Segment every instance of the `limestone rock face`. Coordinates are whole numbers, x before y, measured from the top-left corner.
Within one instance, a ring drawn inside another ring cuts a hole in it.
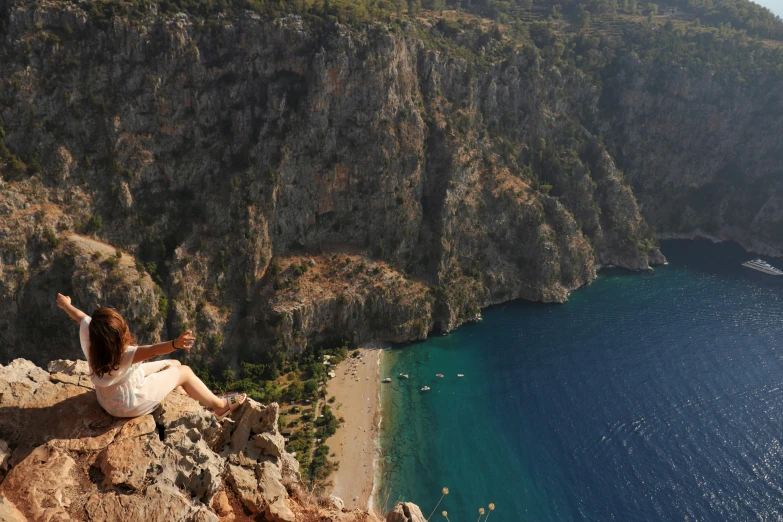
[[[77,495],[76,461],[67,452],[51,446],[40,446],[34,450],[19,463],[13,467],[0,486],[2,493],[19,509],[28,517],[34,520],[70,520],[68,510]]]
[[[0,85],[4,145],[19,158],[40,158],[40,173],[20,172],[5,179],[0,204],[1,300],[13,304],[0,310],[0,358],[78,356],[78,342],[66,333],[70,322],[53,306],[52,288],[71,295],[87,311],[101,304],[120,309],[141,342],[155,341],[170,328],[200,332],[200,360],[219,355],[230,360],[242,351],[299,350],[315,342],[418,341],[434,330],[448,331],[479,317],[481,307],[516,298],[562,303],[573,290],[594,280],[596,262],[643,269],[663,260],[633,194],[598,135],[604,135],[597,88],[580,72],[549,63],[531,46],[509,55],[505,61],[479,67],[436,48],[411,25],[329,26],[315,32],[298,15],[271,20],[243,11],[203,32],[204,21],[185,13],[167,14],[153,7],[99,21],[87,4],[49,0],[32,5],[9,0],[6,40],[15,43],[0,58],[7,81]],[[773,200],[763,214],[773,220],[783,213]]]
[[[387,516],[386,521],[389,522],[426,522],[426,519],[417,505],[407,502],[398,502]]]
[[[126,495],[112,491],[102,494],[94,493],[89,496],[84,507],[84,515],[86,520],[93,521],[122,521],[126,520],[161,521],[169,520],[183,522],[189,521],[218,522],[218,516],[203,507],[195,507],[190,500],[177,489],[169,485],[153,484],[146,489],[143,496],[139,495]]]
[[[146,478],[148,469],[152,463],[151,453],[155,451],[146,444],[156,443],[160,446],[160,441],[148,440],[145,445],[138,444],[138,440],[127,439],[119,441],[116,440],[100,453],[98,460],[101,471],[104,475],[104,485],[109,488],[113,486],[121,486],[137,492],[143,485]]]
[[[730,73],[708,63],[687,67],[674,63],[647,62],[630,53],[617,58],[617,72],[605,81],[603,96],[612,102],[604,105],[605,133],[608,151],[613,154],[642,206],[645,219],[665,237],[683,237],[704,236],[738,242],[746,248],[763,254],[778,255],[783,251],[783,198],[778,187],[780,160],[775,151],[783,150],[783,120],[780,116],[782,104],[776,94],[783,86],[779,75],[762,76],[747,84],[732,77]]]
[[[248,510],[272,522],[294,522],[304,508],[286,489],[302,487],[295,459],[285,452],[283,440],[277,428],[278,404],[262,405],[251,400],[223,421],[180,392],[172,392],[153,414],[130,419],[114,419],[101,409],[91,388],[81,385],[83,361],[52,361],[50,373],[20,358],[0,368],[0,520],[25,522],[83,520],[94,522],[140,520],[148,522],[181,521],[224,522],[236,519],[229,497],[236,499]],[[370,520],[369,514],[353,513],[351,520]],[[323,513],[323,520],[344,520],[335,514]]]
[[[0,495],[0,519],[4,522],[26,522],[26,518],[11,504],[5,498],[1,493]]]

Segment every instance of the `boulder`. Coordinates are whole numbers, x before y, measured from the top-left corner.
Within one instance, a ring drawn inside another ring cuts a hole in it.
[[[339,511],[342,511],[345,507],[344,501],[341,498],[334,495],[330,495],[328,500],[330,505],[335,509]]]
[[[154,433],[156,429],[156,425],[152,416],[150,415],[146,415],[128,420],[122,427],[117,435],[115,440],[121,440],[138,437]]]
[[[188,489],[195,497],[209,502],[222,485],[222,477],[226,461],[210,449],[199,430],[194,428],[188,429],[182,424],[175,428],[168,431],[163,443],[171,450],[171,455],[164,463],[164,468],[170,470],[176,470],[176,485]]]
[[[280,498],[269,505],[265,514],[265,519],[271,522],[295,522],[296,518],[293,512],[288,506],[283,498]]]
[[[231,437],[230,450],[236,452],[244,450],[251,435],[252,428],[259,424],[263,415],[265,407],[253,400],[248,398],[243,405],[238,408],[234,415],[238,415],[239,419]]]
[[[290,522],[294,521],[294,515],[286,504],[287,492],[282,483],[281,471],[278,465],[270,461],[262,461],[256,465],[254,471],[242,466],[229,464],[228,480],[240,501],[253,513],[263,513],[267,520],[279,522]]]
[[[52,374],[59,373],[70,376],[89,376],[91,372],[90,371],[88,362],[85,360],[78,360],[74,361],[61,359],[50,361],[47,367],[47,371]]]
[[[47,369],[50,373],[50,380],[55,383],[61,382],[90,389],[94,389],[94,385],[91,380],[89,366],[87,361],[81,360],[73,361],[60,359],[50,362]]]
[[[301,482],[301,476],[299,472],[300,465],[297,459],[289,453],[283,452],[281,459],[283,483],[290,488],[295,484]]]
[[[283,499],[287,498],[287,492],[282,483],[282,477],[280,467],[275,463],[268,461],[259,462],[255,469],[255,474],[258,486],[264,499],[269,503],[275,502],[279,499]]]
[[[76,470],[76,462],[65,451],[49,446],[39,446],[10,471],[0,486],[0,494],[5,496],[30,520],[71,520],[67,510],[71,503],[72,494],[77,482],[75,478]]]
[[[426,519],[417,505],[407,502],[398,502],[394,507],[392,511],[387,515],[386,522],[426,522]]]
[[[137,438],[126,438],[126,439],[114,442],[101,452],[97,462],[104,475],[104,487],[121,486],[134,491],[140,490],[144,484],[147,473],[152,464],[150,445],[161,444],[158,439],[141,440]]]
[[[245,507],[253,514],[262,512],[265,506],[265,501],[258,487],[258,483],[253,472],[245,467],[229,464],[228,467],[227,480],[234,492]]]
[[[255,435],[254,442],[255,447],[259,448],[263,455],[271,456],[277,458],[281,458],[283,453],[285,452],[285,442],[283,437],[278,433],[274,434],[272,433],[267,432]]]
[[[224,490],[220,490],[213,498],[212,505],[213,509],[218,516],[221,522],[233,522],[236,517],[231,506],[227,496]]]

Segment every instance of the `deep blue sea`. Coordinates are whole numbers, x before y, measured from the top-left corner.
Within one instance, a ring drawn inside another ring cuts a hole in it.
[[[382,427],[377,504],[405,499],[419,504],[427,517],[439,499],[442,486],[450,490],[432,520],[444,520],[440,513],[444,509],[452,522],[477,520],[478,508],[492,502],[497,506],[490,521],[708,521],[783,520],[783,277],[767,276],[739,265],[752,257],[735,244],[714,244],[704,241],[668,241],[661,246],[670,264],[643,274],[616,269],[603,270],[593,284],[575,292],[564,306],[516,302],[487,309],[482,322],[464,326],[454,333],[385,352],[381,375],[394,377],[394,383],[382,386]],[[764,258],[781,268],[783,259]],[[401,371],[411,375],[407,381],[396,377]]]

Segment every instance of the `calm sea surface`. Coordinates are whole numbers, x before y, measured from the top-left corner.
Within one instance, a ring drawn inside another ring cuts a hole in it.
[[[428,517],[445,485],[450,491],[432,520],[444,520],[440,512],[447,509],[451,522],[477,520],[479,507],[494,502],[497,506],[491,521],[664,521],[783,520],[783,277],[767,276],[739,266],[752,257],[733,244],[716,245],[703,241],[673,241],[662,244],[670,265],[645,274],[613,269],[602,271],[596,283],[573,294],[565,306],[517,302],[488,309],[482,323],[463,326],[457,332],[384,353],[383,376],[394,376],[394,382],[382,387],[382,428],[378,504],[402,499],[417,502]],[[407,381],[396,377],[401,371],[411,375]],[[783,259],[766,259],[783,268]]]

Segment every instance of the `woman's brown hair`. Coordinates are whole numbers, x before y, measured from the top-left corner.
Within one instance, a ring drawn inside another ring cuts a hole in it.
[[[99,308],[93,312],[89,328],[90,347],[89,352],[89,364],[92,370],[99,378],[119,368],[122,356],[127,346],[135,344],[135,339],[130,332],[126,322],[118,312],[111,308]]]

